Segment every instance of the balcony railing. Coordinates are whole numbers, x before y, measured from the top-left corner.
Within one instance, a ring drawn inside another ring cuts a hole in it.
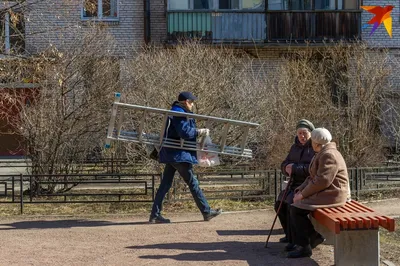
[[[168,42],[173,43],[182,39],[198,39],[204,42],[213,43],[263,43],[285,41],[312,41],[319,42],[333,40],[353,40],[361,38],[361,11],[336,10],[318,11],[237,11],[186,10],[188,11],[168,11]]]

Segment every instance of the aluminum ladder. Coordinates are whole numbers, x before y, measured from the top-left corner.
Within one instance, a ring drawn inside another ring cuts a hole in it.
[[[163,147],[196,151],[203,151],[213,153],[236,156],[248,158],[252,158],[252,149],[246,149],[246,144],[248,137],[250,128],[257,128],[259,124],[215,117],[188,113],[179,112],[149,107],[130,104],[120,102],[121,98],[121,93],[115,93],[115,100],[112,107],[111,117],[109,123],[105,147],[110,149],[111,141],[115,140],[154,145],[158,150]],[[210,125],[210,122],[215,122],[223,125],[219,143],[205,145],[204,138],[198,143],[194,141],[188,141],[183,139],[177,140],[176,139],[164,138],[164,132],[167,126],[168,121],[170,116],[186,117],[187,119],[192,118],[197,121],[202,120],[206,120],[206,125]],[[158,133],[148,133],[144,131],[146,119],[150,114],[156,115],[162,117],[162,125]],[[141,117],[137,128],[130,128],[126,130],[122,130],[122,126],[126,120],[126,111],[138,113]],[[238,145],[230,146],[226,145],[230,126],[238,126],[242,132]]]

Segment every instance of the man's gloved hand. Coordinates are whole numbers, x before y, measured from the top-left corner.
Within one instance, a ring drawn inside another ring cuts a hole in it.
[[[211,131],[207,128],[200,128],[202,129],[197,129],[197,135],[198,137],[209,136],[209,132]]]

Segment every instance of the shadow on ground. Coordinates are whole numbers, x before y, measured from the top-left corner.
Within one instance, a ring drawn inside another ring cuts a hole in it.
[[[269,229],[264,229],[266,230],[218,230],[216,231],[218,235],[225,236],[231,236],[238,235],[247,236],[264,235],[268,235],[269,233]],[[271,235],[278,235],[283,234],[283,230],[281,229],[273,229]]]
[[[53,229],[62,228],[85,227],[96,227],[107,226],[130,225],[142,225],[147,224],[152,226],[154,225],[149,223],[146,219],[146,221],[132,222],[118,222],[120,223],[115,222],[94,220],[90,220],[82,219],[76,220],[70,219],[72,220],[47,220],[25,221],[17,222],[6,224],[0,224],[0,230],[32,229]],[[179,223],[192,223],[205,222],[202,220],[196,220],[192,221],[185,221],[173,222],[174,224]]]
[[[171,259],[179,261],[188,261],[192,262],[199,261],[208,262],[227,261],[246,261],[250,266],[271,265],[304,265],[311,266],[318,265],[312,258],[290,259],[285,258],[287,253],[283,252],[284,244],[278,243],[270,243],[268,249],[264,248],[264,243],[256,242],[248,242],[228,241],[226,242],[196,243],[171,243],[136,246],[129,246],[128,249],[150,249],[152,255],[145,255],[139,256],[139,258],[152,260],[165,259]],[[155,249],[163,250],[173,250],[196,251],[194,252],[187,252],[175,255],[156,254]]]
[[[119,223],[115,223],[108,221],[84,220],[56,220],[52,221],[44,220],[39,220],[37,221],[27,221],[17,222],[6,224],[0,224],[0,227],[8,226],[5,228],[0,228],[0,230],[5,230],[28,229],[52,229],[63,228],[84,227],[96,227],[105,226],[128,225],[135,225],[148,224],[148,222],[133,222]]]

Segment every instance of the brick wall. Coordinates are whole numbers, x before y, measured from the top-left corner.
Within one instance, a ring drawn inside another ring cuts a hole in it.
[[[166,9],[166,1],[168,0],[150,0],[151,9],[151,40],[153,44],[161,44],[166,40],[167,34],[167,30]]]
[[[29,53],[34,53],[45,50],[51,44],[62,49],[67,49],[82,42],[82,37],[85,33],[96,30],[96,27],[100,27],[100,22],[93,28],[81,19],[82,0],[48,0],[44,1],[28,0],[31,4],[29,6],[29,10],[26,14],[26,47]],[[115,46],[112,50],[112,55],[117,56],[126,56],[131,54],[131,49],[134,45],[138,46],[143,45],[144,39],[144,23],[143,0],[119,0],[119,22],[105,22],[106,31],[111,37]]]

